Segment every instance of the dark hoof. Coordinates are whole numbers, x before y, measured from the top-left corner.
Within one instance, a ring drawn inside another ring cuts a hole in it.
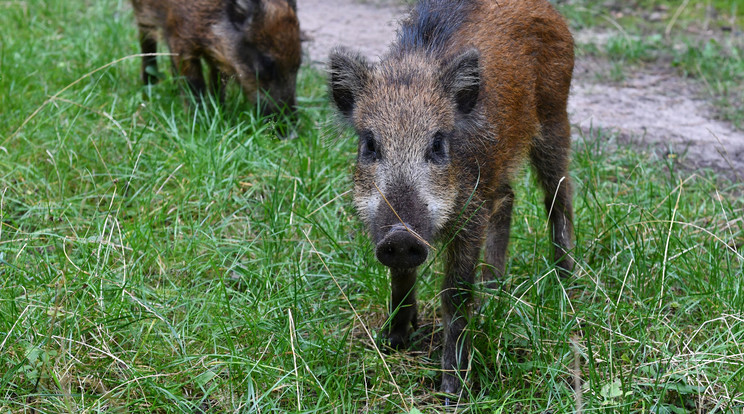
[[[573,259],[567,258],[562,260],[557,263],[556,268],[561,279],[567,279],[571,276],[573,272],[574,264]]]
[[[379,342],[380,345],[387,350],[393,350],[398,351],[407,348],[408,343],[407,339],[408,335],[396,334],[384,331],[383,329]]]
[[[555,266],[560,278],[565,279],[569,278],[572,275],[574,267],[574,261],[572,256],[562,248],[556,247],[554,253],[554,257],[558,259]]]
[[[447,395],[452,396],[457,396],[461,392],[462,386],[460,379],[456,376],[450,373],[444,372],[442,379],[442,383],[440,388],[440,392]]]
[[[458,376],[454,375],[453,371],[449,371],[445,370],[442,376],[442,380],[438,396],[444,400],[444,406],[457,406],[462,388],[462,384]]]

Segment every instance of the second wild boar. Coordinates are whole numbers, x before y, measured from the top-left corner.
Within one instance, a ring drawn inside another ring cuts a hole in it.
[[[285,105],[292,109],[295,104],[296,77],[301,61],[300,29],[296,13],[296,0],[132,0],[138,27],[142,54],[154,54],[157,50],[157,38],[160,31],[172,55],[171,59],[176,72],[185,79],[196,98],[200,99],[208,87],[223,99],[224,85],[229,78],[236,78],[243,91],[253,103],[260,103],[265,114],[282,110]],[[141,77],[146,84],[156,83],[157,64],[155,55],[145,55],[142,62]],[[209,68],[209,86],[205,80],[202,65],[202,59]]]
[[[354,205],[374,241],[376,258],[390,269],[392,290],[391,315],[383,331],[388,345],[397,348],[405,345],[411,327],[417,329],[416,287],[417,267],[423,263],[436,240],[444,242],[445,275],[441,295],[444,330],[441,391],[451,394],[459,393],[468,363],[470,346],[466,328],[476,270],[484,243],[486,279],[503,276],[514,196],[510,182],[526,158],[530,160],[545,196],[555,263],[562,276],[572,271],[572,194],[567,170],[570,152],[570,127],[566,109],[574,62],[573,40],[564,20],[546,0],[420,0],[399,29],[397,40],[375,66],[358,54],[338,48],[329,57],[329,94],[340,115],[358,134],[358,150],[354,176]]]

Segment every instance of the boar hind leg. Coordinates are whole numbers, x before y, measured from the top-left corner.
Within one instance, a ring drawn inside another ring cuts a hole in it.
[[[465,330],[469,316],[475,268],[479,258],[481,240],[477,229],[467,228],[460,231],[453,242],[448,246],[444,286],[441,295],[445,334],[442,361],[443,376],[442,380],[441,391],[450,394],[457,394],[461,388],[461,382],[466,373],[469,357],[470,342]]]
[[[569,252],[573,245],[573,219],[571,185],[568,170],[570,143],[570,129],[567,117],[565,114],[542,123],[542,135],[531,149],[530,156],[539,181],[545,193],[545,207],[549,217],[551,236],[554,249],[554,260],[562,277],[568,276],[573,269],[574,262]]]
[[[493,211],[489,220],[488,228],[486,237],[485,254],[485,259],[487,266],[483,271],[483,277],[484,281],[493,281],[501,279],[505,272],[507,246],[509,241],[511,219],[514,197],[514,193],[509,185],[505,184],[498,190],[495,200]]]
[[[139,40],[141,48],[142,58],[141,78],[144,84],[149,85],[154,84],[158,82],[157,71],[157,57],[154,55],[157,51],[157,42],[154,36],[155,28],[149,28],[145,26],[139,26]]]
[[[409,333],[409,327],[417,328],[417,309],[415,293],[416,268],[404,269],[397,269],[391,268],[391,286],[392,290],[391,313],[388,323],[384,331],[388,345],[392,348],[397,349],[403,348],[407,341]]]

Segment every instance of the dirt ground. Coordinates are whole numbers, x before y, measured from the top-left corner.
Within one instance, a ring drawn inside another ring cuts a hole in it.
[[[710,106],[688,82],[663,69],[650,69],[630,74],[622,84],[608,84],[596,82],[598,66],[596,62],[577,60],[569,106],[571,123],[585,132],[592,126],[618,131],[620,139],[636,144],[641,149],[650,146],[661,154],[674,153],[681,164],[687,168],[711,167],[740,182],[744,176],[744,132],[736,130],[732,125],[715,119]],[[341,46],[357,50],[374,61],[384,54],[394,37],[398,22],[405,14],[406,8],[391,0],[377,0],[365,2],[352,0],[298,0],[298,11],[302,30],[310,37],[305,46],[306,60],[319,67],[323,66],[332,47]],[[580,33],[575,33],[575,38],[586,38]]]

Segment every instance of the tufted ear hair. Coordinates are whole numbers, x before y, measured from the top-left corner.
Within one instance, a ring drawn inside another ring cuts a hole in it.
[[[441,81],[454,100],[459,112],[463,114],[467,114],[471,112],[477,103],[480,91],[481,81],[480,54],[478,50],[473,48],[466,51],[459,55],[449,62],[443,63],[442,70]]]
[[[352,52],[342,48],[336,48],[330,54],[328,63],[329,81],[329,90],[332,100],[336,107],[345,118],[350,118],[356,105],[358,97],[361,92],[366,86],[369,80],[369,74],[371,67],[365,58],[358,53]]]
[[[227,16],[231,23],[237,27],[241,28],[252,23],[263,11],[263,5],[261,0],[225,0]]]

